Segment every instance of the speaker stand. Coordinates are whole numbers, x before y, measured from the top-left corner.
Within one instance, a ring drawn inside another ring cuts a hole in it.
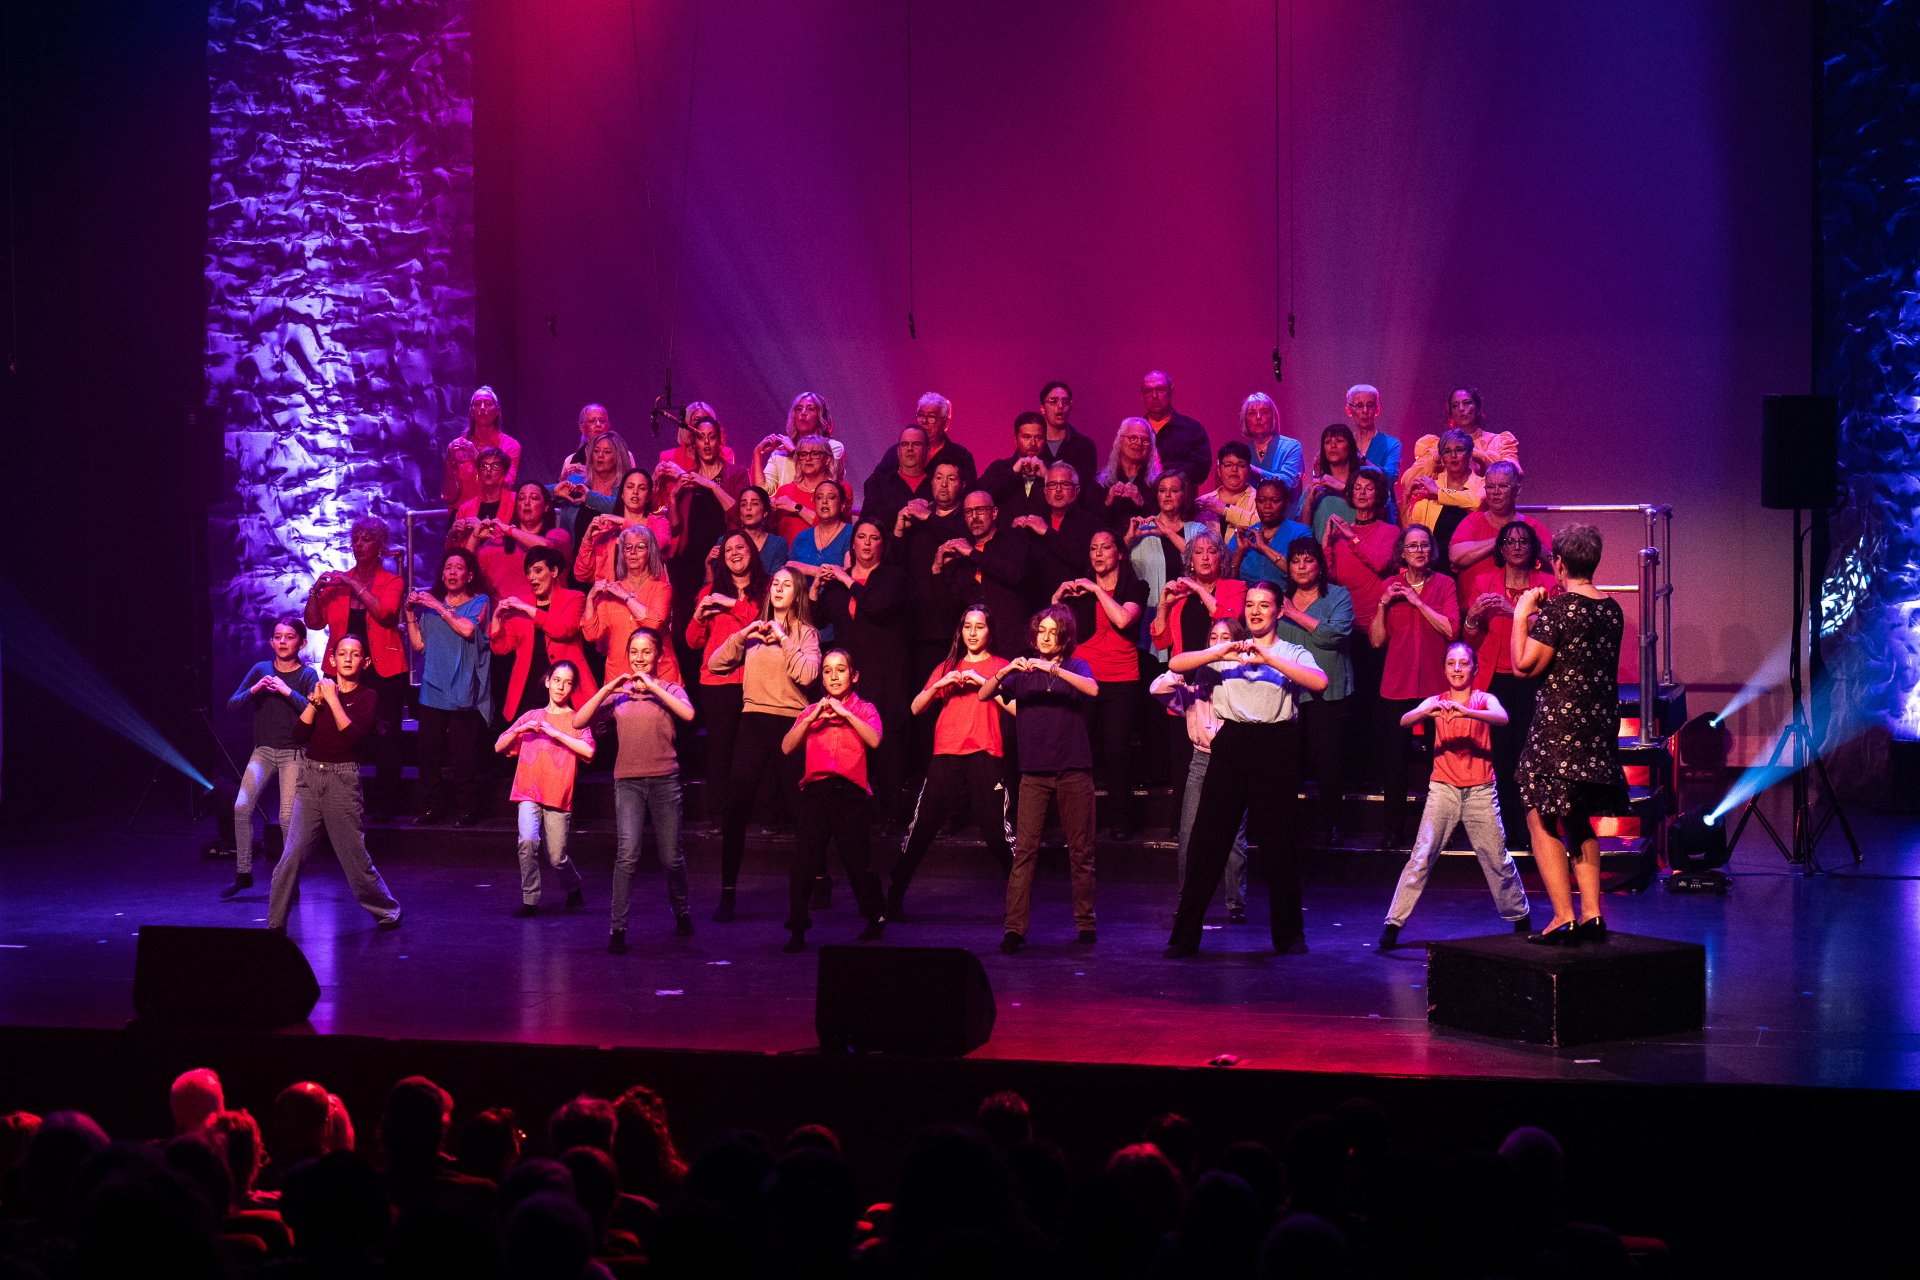
[[[1793,579],[1794,613],[1790,634],[1790,716],[1766,765],[1770,772],[1779,770],[1781,758],[1791,743],[1791,844],[1783,838],[1758,805],[1764,791],[1756,791],[1747,801],[1728,841],[1729,856],[1737,845],[1750,818],[1756,818],[1785,859],[1809,876],[1822,873],[1816,846],[1830,823],[1837,819],[1857,865],[1865,861],[1838,794],[1813,744],[1802,681],[1802,632],[1810,616],[1818,617],[1810,608],[1801,523],[1802,508],[1793,508]],[[1809,768],[1817,775],[1830,807],[1817,824],[1813,822]],[[1811,642],[1817,647],[1818,635]]]

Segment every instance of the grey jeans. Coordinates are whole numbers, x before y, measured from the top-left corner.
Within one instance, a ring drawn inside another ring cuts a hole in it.
[[[627,924],[631,882],[640,858],[644,818],[650,814],[654,829],[656,849],[666,875],[670,904],[676,919],[689,911],[689,891],[685,857],[681,843],[682,796],[678,772],[662,776],[615,779],[617,851],[613,875],[611,929],[624,930]]]
[[[567,852],[570,823],[570,811],[523,800],[518,802],[518,859],[523,903],[537,906],[541,895],[541,849],[544,838],[547,858],[568,894],[581,890],[581,879]]]
[[[252,869],[254,810],[269,779],[277,776],[280,823],[284,840],[291,835],[293,814],[300,770],[301,754],[297,747],[280,748],[256,747],[250,756],[239,786],[234,805],[234,833],[237,874],[250,874]]]
[[[301,863],[309,853],[323,824],[350,888],[359,904],[383,923],[399,921],[401,910],[367,852],[361,828],[363,807],[358,763],[322,763],[302,758],[284,854],[275,869],[271,885],[268,928],[284,930],[297,889]]]
[[[1510,922],[1529,916],[1529,902],[1506,844],[1494,783],[1462,788],[1431,779],[1414,846],[1399,881],[1385,922],[1398,927],[1406,922],[1425,887],[1433,865],[1456,822],[1463,824],[1502,918]]]
[[[1199,807],[1201,794],[1211,755],[1209,751],[1196,748],[1192,753],[1181,809],[1178,831],[1178,884],[1185,884],[1188,842]],[[1244,910],[1246,903],[1248,856],[1245,821],[1243,817],[1228,858],[1225,875],[1225,899],[1229,910]]]

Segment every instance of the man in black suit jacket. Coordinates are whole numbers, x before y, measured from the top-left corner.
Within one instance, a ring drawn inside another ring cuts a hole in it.
[[[1155,433],[1157,451],[1163,472],[1179,470],[1187,474],[1195,492],[1212,469],[1212,449],[1206,429],[1197,421],[1173,409],[1173,386],[1170,375],[1164,371],[1154,370],[1146,374],[1142,383],[1145,417]]]
[[[994,460],[982,475],[979,486],[993,496],[1003,519],[1010,523],[1024,515],[1042,515],[1048,510],[1044,488],[1046,462],[1043,458],[1045,441],[1044,417],[1039,412],[1029,411],[1017,416],[1014,422],[1015,448],[1012,456]]]

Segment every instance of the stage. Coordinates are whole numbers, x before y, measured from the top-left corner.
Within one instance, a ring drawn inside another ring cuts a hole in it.
[[[1278,957],[1265,950],[1264,895],[1254,886],[1251,924],[1229,925],[1217,896],[1199,958],[1162,960],[1174,892],[1173,851],[1147,842],[1102,849],[1097,946],[1074,944],[1062,856],[1044,860],[1028,947],[1013,957],[999,954],[1001,886],[976,846],[936,845],[908,899],[908,915],[873,946],[966,946],[980,955],[992,983],[999,1022],[977,1059],[1191,1068],[1231,1054],[1245,1070],[1653,1084],[1750,1084],[1885,1089],[1920,1087],[1920,980],[1899,960],[1920,938],[1920,822],[1855,811],[1867,861],[1855,869],[1835,831],[1819,851],[1834,873],[1810,878],[1784,862],[1756,827],[1735,852],[1729,896],[1672,894],[1662,886],[1607,897],[1614,930],[1704,943],[1708,954],[1708,1020],[1702,1033],[1554,1050],[1428,1027],[1425,942],[1501,931],[1473,858],[1448,856],[1393,953],[1374,946],[1400,860],[1377,853],[1319,851],[1307,859],[1308,956]],[[781,1054],[812,1049],[816,955],[782,955],[785,841],[752,844],[735,922],[712,924],[718,858],[707,836],[689,842],[696,936],[673,938],[661,873],[648,860],[635,884],[627,956],[605,955],[611,850],[609,824],[591,823],[575,841],[588,907],[566,914],[554,890],[536,919],[508,918],[518,899],[511,834],[503,828],[425,842],[409,831],[373,831],[368,842],[406,916],[401,930],[377,933],[324,851],[309,859],[290,926],[323,988],[310,1030],[324,1035]],[[266,863],[256,864],[257,887],[228,902],[216,897],[232,866],[200,857],[206,830],[164,814],[130,832],[80,825],[14,833],[0,860],[0,1021],[12,1026],[117,1028],[130,1019],[136,929],[143,923],[260,927],[266,912]],[[816,914],[811,943],[851,942],[860,926],[842,878],[834,907]],[[1522,858],[1538,924],[1548,916],[1535,874]]]

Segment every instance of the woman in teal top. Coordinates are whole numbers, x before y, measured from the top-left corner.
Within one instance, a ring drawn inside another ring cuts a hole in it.
[[[1302,759],[1317,782],[1321,808],[1330,843],[1339,846],[1346,821],[1345,790],[1353,676],[1349,648],[1354,622],[1352,598],[1347,589],[1330,581],[1322,549],[1317,541],[1302,537],[1288,544],[1288,580],[1275,635],[1305,648],[1328,678],[1324,691],[1299,690],[1300,717],[1305,737]]]
[[[413,591],[406,601],[407,633],[413,651],[424,655],[421,684],[417,696],[419,764],[423,806],[415,825],[434,825],[457,811],[456,825],[471,826],[480,821],[477,784],[480,742],[491,714],[490,660],[492,651],[486,635],[491,599],[477,590],[479,571],[474,555],[458,546],[445,552],[438,581],[430,591]],[[441,774],[442,763],[451,760],[451,789]]]

